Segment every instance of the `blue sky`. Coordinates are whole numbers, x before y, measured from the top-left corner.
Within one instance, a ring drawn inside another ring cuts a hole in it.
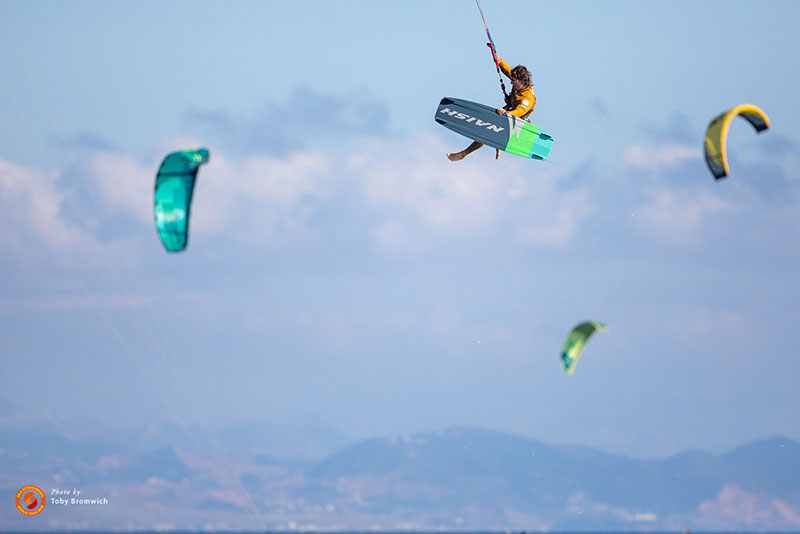
[[[718,451],[777,433],[800,440],[794,332],[799,324],[800,171],[797,54],[800,4],[736,2],[482,2],[500,56],[531,68],[538,101],[531,119],[556,138],[550,160],[536,163],[485,149],[454,165],[443,156],[470,142],[434,123],[432,114],[443,95],[499,105],[501,96],[476,5],[468,0],[433,2],[0,2],[0,342],[2,399],[30,413],[138,426],[157,419],[197,423],[322,421],[354,438],[467,424],[638,455],[657,456],[692,447]],[[205,145],[212,153],[197,182],[189,249],[182,255],[165,254],[152,224],[152,177],[167,151]],[[715,183],[702,160],[702,132],[715,114],[745,101],[762,107],[773,125],[758,137],[744,121],[734,123],[729,138],[731,176]],[[561,374],[557,356],[568,329],[585,318],[604,321],[610,330],[593,337],[572,377]]]

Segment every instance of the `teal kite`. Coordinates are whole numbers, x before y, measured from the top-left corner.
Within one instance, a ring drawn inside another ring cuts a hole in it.
[[[204,148],[198,148],[173,152],[167,155],[163,161],[156,177],[154,192],[154,210],[155,224],[162,242],[168,252],[179,252],[184,250],[187,245],[191,205],[197,172],[200,166],[208,162],[209,158],[209,151]]]
[[[568,374],[572,374],[580,354],[587,341],[596,330],[602,331],[606,331],[607,327],[602,323],[587,321],[576,325],[568,335],[563,347],[561,355],[561,361],[562,369]]]

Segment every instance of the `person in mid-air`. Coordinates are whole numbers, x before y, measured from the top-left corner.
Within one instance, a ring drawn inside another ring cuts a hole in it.
[[[530,73],[526,67],[522,65],[517,65],[513,69],[502,59],[498,58],[502,72],[511,80],[512,86],[512,90],[508,98],[508,104],[503,108],[499,108],[496,110],[498,114],[502,115],[506,113],[525,119],[532,113],[536,101],[536,97],[531,84],[531,78]],[[456,153],[448,153],[447,156],[451,161],[458,161],[484,145],[477,141],[473,141],[468,147],[461,151]],[[496,150],[496,159],[499,158],[500,150]]]

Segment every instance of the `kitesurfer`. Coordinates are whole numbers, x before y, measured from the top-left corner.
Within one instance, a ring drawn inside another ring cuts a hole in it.
[[[507,113],[525,119],[532,113],[536,99],[531,83],[531,74],[524,65],[518,65],[511,69],[505,61],[498,57],[499,65],[503,73],[511,80],[512,90],[507,99],[507,105],[502,108],[497,108],[496,112],[501,115]],[[460,152],[446,154],[451,161],[458,161],[484,145],[477,141],[473,141],[469,146]],[[496,159],[500,158],[500,150],[496,149]],[[491,44],[487,44],[491,49]]]

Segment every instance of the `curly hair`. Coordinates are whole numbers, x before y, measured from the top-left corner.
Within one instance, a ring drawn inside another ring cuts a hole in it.
[[[510,77],[524,83],[526,88],[532,85],[531,80],[531,74],[525,66],[521,65],[517,65],[512,70],[511,68]]]

